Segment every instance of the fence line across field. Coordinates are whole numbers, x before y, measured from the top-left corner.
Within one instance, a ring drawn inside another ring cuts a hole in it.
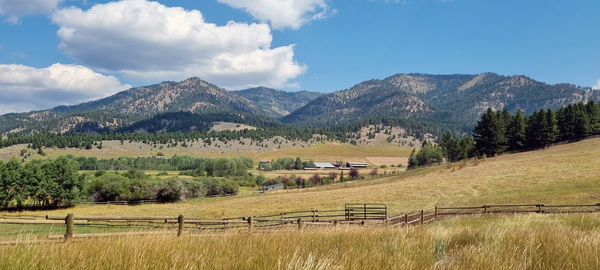
[[[44,217],[32,215],[0,215],[0,224],[45,225],[65,225],[65,236],[51,236],[52,240],[57,238],[69,240],[75,237],[79,238],[126,235],[165,233],[176,229],[178,237],[182,235],[184,231],[205,230],[203,231],[247,230],[251,232],[285,228],[295,228],[301,230],[307,227],[348,226],[388,226],[397,227],[426,224],[448,216],[469,215],[536,213],[540,214],[585,213],[600,212],[600,203],[594,204],[505,204],[474,206],[436,207],[394,216],[387,216],[387,206],[382,204],[346,204],[345,209],[333,210],[311,210],[287,212],[266,216],[255,216],[213,220],[208,220],[197,218],[187,218],[182,215],[172,216],[94,216],[69,214],[65,216],[61,215],[48,215]],[[167,231],[129,232],[90,234],[75,234],[75,226],[136,227],[162,229]]]

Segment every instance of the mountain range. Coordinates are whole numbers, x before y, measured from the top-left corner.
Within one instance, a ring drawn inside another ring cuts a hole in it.
[[[284,117],[282,121],[295,124],[312,125],[324,125],[338,123],[364,117],[381,116],[388,116],[406,118],[419,118],[473,122],[478,119],[481,113],[490,107],[496,110],[507,109],[511,111],[521,110],[527,113],[543,108],[556,108],[573,103],[600,100],[600,91],[568,84],[549,85],[524,76],[502,76],[491,72],[477,75],[440,75],[418,74],[397,74],[382,80],[372,80],[359,83],[351,88],[319,97],[302,108]]]
[[[472,124],[478,119],[480,114],[489,107],[496,109],[521,110],[528,113],[541,108],[556,108],[576,102],[600,101],[600,91],[568,84],[558,84],[552,85],[536,81],[525,76],[504,76],[492,73],[472,75],[437,75],[412,73],[414,74],[397,74],[381,80],[374,79],[359,83],[350,88],[326,94],[306,91],[290,92],[261,87],[237,91],[229,91],[195,77],[179,82],[163,82],[159,84],[132,88],[103,99],[71,106],[60,106],[52,109],[22,113],[13,113],[0,116],[0,133],[61,132],[106,132],[110,131],[145,132],[195,130],[206,130],[212,122],[228,121],[273,127],[284,125],[307,127],[319,127],[345,123],[373,117],[387,117],[444,121],[457,121]],[[193,124],[186,123],[185,119],[194,119]]]

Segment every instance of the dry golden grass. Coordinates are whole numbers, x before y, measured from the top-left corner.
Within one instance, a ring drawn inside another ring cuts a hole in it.
[[[305,160],[311,159],[315,161],[333,162],[334,161],[357,161],[368,162],[367,157],[408,157],[413,148],[405,147],[389,144],[381,144],[368,146],[354,145],[339,143],[326,143],[324,144],[315,144],[308,147],[284,149],[270,152],[260,153],[256,156],[259,159],[264,159],[269,160],[281,157],[294,157],[298,156]]]
[[[215,131],[217,132],[226,130],[235,131],[240,131],[245,129],[250,130],[256,130],[256,127],[251,126],[249,125],[236,123],[228,122],[214,122],[211,131]]]
[[[312,143],[292,142],[282,143],[283,147],[278,149],[279,145],[269,141],[265,141],[266,148],[258,147],[255,143],[250,146],[250,140],[244,139],[244,146],[235,141],[225,144],[217,142],[210,146],[203,147],[203,143],[195,142],[193,146],[185,147],[180,146],[169,148],[164,146],[155,148],[147,144],[133,142],[131,143],[125,142],[122,146],[119,141],[104,141],[102,149],[93,148],[89,150],[69,148],[64,149],[52,148],[44,149],[46,156],[39,156],[35,150],[27,150],[25,145],[17,145],[0,149],[0,160],[9,160],[12,156],[21,159],[20,151],[25,149],[33,155],[27,159],[54,158],[67,155],[90,157],[97,157],[103,159],[123,157],[156,156],[159,151],[166,156],[181,155],[210,158],[246,156],[256,161],[276,159],[283,157],[295,157],[299,156],[304,160],[324,161],[331,162],[340,160],[347,161],[358,161],[369,162],[367,157],[408,157],[413,148],[390,144],[364,145],[354,145],[339,143]]]
[[[522,216],[483,217],[452,219],[421,227],[405,228],[357,228],[341,227],[329,229],[264,233],[235,233],[186,235],[178,239],[171,234],[163,235],[77,240],[73,242],[35,245],[0,246],[0,269],[596,269],[600,268],[600,218],[599,214],[577,215],[533,215]]]
[[[41,212],[35,214],[65,214],[69,212],[81,215],[168,215],[183,214],[190,217],[213,218],[272,214],[285,211],[302,210],[313,208],[322,209],[340,209],[347,202],[370,202],[387,203],[393,215],[439,205],[476,205],[501,203],[596,203],[600,201],[600,138],[598,138],[537,151],[509,154],[479,162],[476,167],[471,160],[467,167],[453,171],[447,165],[425,169],[423,173],[408,177],[391,177],[382,179],[358,181],[302,190],[286,191],[262,195],[248,195],[225,198],[213,198],[169,204],[130,206],[79,206],[69,209]],[[457,169],[459,164],[453,164]]]
[[[384,165],[389,166],[393,165],[396,166],[400,164],[404,165],[405,167],[408,163],[408,156],[404,157],[382,157],[378,156],[374,157],[371,156],[366,158],[370,163],[376,166],[379,166]]]

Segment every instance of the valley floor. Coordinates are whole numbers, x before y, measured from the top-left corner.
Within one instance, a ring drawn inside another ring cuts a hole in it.
[[[600,137],[575,143],[560,145],[542,150],[505,155],[476,162],[472,160],[466,163],[466,167],[458,169],[463,163],[433,167],[411,172],[412,176],[394,176],[372,180],[363,180],[334,184],[327,186],[297,190],[289,190],[267,194],[234,196],[236,197],[202,199],[170,204],[127,206],[104,205],[78,206],[73,208],[50,211],[34,212],[36,214],[65,214],[69,212],[81,215],[168,215],[183,214],[190,217],[198,217],[207,219],[272,214],[287,211],[314,209],[341,209],[346,202],[366,202],[387,203],[392,215],[436,206],[453,206],[510,203],[600,203]]]
[[[168,157],[175,155],[210,158],[243,156],[251,158],[256,162],[263,160],[270,160],[285,157],[300,157],[304,160],[311,160],[325,162],[334,162],[339,160],[361,162],[367,162],[375,166],[398,164],[406,165],[408,157],[413,148],[406,146],[400,146],[395,144],[381,143],[370,145],[354,145],[342,143],[328,142],[322,143],[318,142],[282,141],[280,146],[269,139],[263,142],[264,147],[250,144],[250,140],[244,139],[242,144],[238,141],[232,141],[227,143],[217,142],[208,147],[199,142],[191,143],[186,147],[181,146],[169,147],[162,145],[153,146],[148,144],[133,142],[106,141],[102,142],[102,149],[95,148],[88,150],[72,148],[61,149],[57,148],[44,148],[45,156],[37,155],[36,150],[28,149],[26,145],[17,145],[0,149],[0,160],[8,160],[13,157],[23,159],[22,151],[29,155],[26,159],[54,158],[67,155],[90,157],[96,157],[100,159],[105,159],[123,157],[145,157],[156,156],[159,152]]]
[[[410,228],[379,227],[349,227],[341,226],[325,229],[309,229],[258,233],[236,232],[204,233],[176,238],[172,233],[165,235],[116,237],[79,240],[70,243],[24,244],[13,246],[0,246],[0,269],[401,269],[600,269],[600,213],[587,214],[519,215],[456,217]],[[388,204],[392,215],[434,206],[454,206],[504,203],[600,203],[600,137],[537,151],[503,155],[495,158],[440,166],[411,171],[407,175],[342,183],[302,190],[284,191],[260,195],[250,194],[233,197],[204,199],[171,204],[128,206],[80,206],[61,210],[21,213],[40,215],[74,213],[78,215],[143,215],[158,216],[183,214],[187,217],[199,217],[208,219],[241,216],[263,215],[293,210],[342,208],[345,202],[375,202]],[[22,234],[20,238],[38,237],[39,233],[32,235]],[[60,233],[64,228],[48,231]]]

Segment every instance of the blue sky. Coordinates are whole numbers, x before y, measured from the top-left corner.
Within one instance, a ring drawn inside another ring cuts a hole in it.
[[[302,89],[325,92],[344,89],[364,80],[411,72],[442,74],[495,72],[505,75],[523,74],[548,83],[566,82],[588,87],[600,87],[600,42],[598,13],[600,1],[518,0],[293,0],[162,0],[155,2],[144,0],[107,1],[47,0],[0,0],[0,113],[46,108],[61,104],[70,104],[107,96],[128,87],[197,76],[229,89],[263,85],[292,91]]]

